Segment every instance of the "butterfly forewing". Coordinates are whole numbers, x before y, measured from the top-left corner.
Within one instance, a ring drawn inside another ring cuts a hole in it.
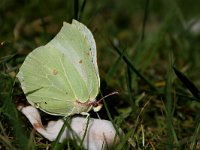
[[[85,34],[79,30],[78,29],[77,25],[71,25],[67,23],[64,23],[64,27],[62,28],[60,33],[57,34],[56,38],[55,38],[48,44],[55,47],[64,54],[66,59],[70,61],[77,70],[80,75],[82,80],[84,80],[87,89],[89,94],[84,94],[85,97],[81,97],[77,95],[77,96],[81,102],[86,102],[86,100],[91,99],[95,99],[98,93],[99,89],[99,75],[97,75],[94,63],[93,62],[94,56],[96,60],[96,56],[92,55],[91,48],[92,47]],[[76,87],[77,82],[75,79],[73,83]],[[80,27],[84,25],[80,24],[79,24]],[[77,86],[76,89],[81,87]],[[80,94],[77,91],[76,94]]]

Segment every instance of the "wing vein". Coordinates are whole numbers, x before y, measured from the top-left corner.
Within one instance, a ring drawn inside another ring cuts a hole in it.
[[[76,94],[75,96],[75,91],[74,91],[70,82],[69,81],[66,71],[62,62],[62,58],[60,57],[59,59],[64,73],[67,81],[68,82],[72,92],[73,92],[73,94],[77,100]]]

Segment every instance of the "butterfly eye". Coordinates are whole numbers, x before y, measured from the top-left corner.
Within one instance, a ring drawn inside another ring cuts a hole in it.
[[[100,111],[103,106],[103,104],[98,104],[98,105],[93,107],[93,111],[96,112]]]

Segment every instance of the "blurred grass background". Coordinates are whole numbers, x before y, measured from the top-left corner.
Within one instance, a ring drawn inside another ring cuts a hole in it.
[[[62,26],[63,21],[70,22],[74,19],[77,19],[86,25],[93,33],[97,45],[98,63],[101,79],[101,91],[104,96],[113,91],[118,91],[120,94],[116,96],[110,97],[104,103],[107,109],[102,109],[99,113],[102,118],[112,120],[115,125],[122,128],[126,136],[118,147],[122,149],[200,149],[199,132],[200,108],[199,99],[195,98],[177,78],[173,71],[172,66],[174,65],[181,71],[198,87],[200,87],[200,81],[199,77],[200,73],[200,9],[199,11],[200,1],[194,0],[174,0],[164,1],[156,0],[152,1],[148,0],[128,0],[124,1],[116,0],[101,1],[83,0],[52,0],[44,1],[36,0],[32,1],[28,0],[1,0],[0,5],[0,118],[0,149],[51,149],[51,143],[33,130],[31,125],[22,114],[16,111],[15,104],[18,98],[24,99],[19,83],[15,78],[18,69],[27,55],[35,48],[46,43],[53,38]],[[44,121],[52,118],[42,113]],[[67,145],[59,147],[59,149],[65,149]]]

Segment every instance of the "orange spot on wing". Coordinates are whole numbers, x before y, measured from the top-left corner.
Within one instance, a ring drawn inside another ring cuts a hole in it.
[[[52,74],[54,75],[58,74],[58,71],[55,69],[53,69]]]
[[[82,64],[83,62],[84,61],[80,60],[79,63]]]
[[[92,55],[91,51],[86,52],[87,55],[90,56]]]

